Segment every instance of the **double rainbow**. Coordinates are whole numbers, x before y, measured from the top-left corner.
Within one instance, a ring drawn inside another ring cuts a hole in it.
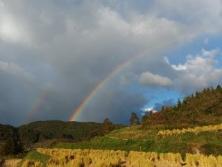
[[[119,73],[125,68],[131,64],[134,60],[143,56],[143,54],[129,58],[128,60],[121,64],[116,67],[105,79],[98,83],[94,89],[90,92],[90,94],[83,99],[80,104],[77,108],[73,110],[72,114],[69,118],[69,121],[74,121],[78,120],[78,118],[80,114],[85,108],[89,103],[97,94],[103,87]]]

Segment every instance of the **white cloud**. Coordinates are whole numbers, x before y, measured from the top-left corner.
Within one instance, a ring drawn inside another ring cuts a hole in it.
[[[188,68],[184,65],[180,64],[176,65],[171,65],[174,70],[181,71],[186,70]]]
[[[25,24],[21,24],[20,20],[11,14],[10,13],[5,6],[3,2],[2,1],[2,5],[0,5],[0,39],[7,42],[16,43],[23,43],[30,44],[30,35],[24,25]]]
[[[170,86],[172,83],[172,81],[167,77],[162,76],[157,74],[153,74],[153,73],[146,71],[148,72],[145,72],[140,75],[139,82],[144,85],[159,86]]]
[[[152,112],[153,113],[159,112],[155,109],[153,108],[155,107],[146,107],[141,110],[143,110],[143,114],[150,113]]]
[[[183,91],[191,92],[200,89],[207,87],[212,86],[221,82],[222,76],[222,68],[218,68],[214,65],[217,63],[216,57],[220,55],[221,51],[217,49],[212,50],[208,50],[202,49],[202,50],[199,54],[195,55],[188,55],[186,62],[183,64],[175,65],[168,62],[171,67],[176,71],[177,71],[177,77],[174,81],[174,86],[178,88]]]

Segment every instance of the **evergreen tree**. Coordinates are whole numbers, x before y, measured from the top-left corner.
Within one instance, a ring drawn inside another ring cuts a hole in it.
[[[217,85],[217,89],[216,87],[217,90],[222,90],[222,89],[221,85]]]
[[[177,104],[178,109],[180,109],[182,105],[181,101],[180,100],[179,98]]]
[[[115,128],[114,127],[112,123],[109,119],[110,118],[106,118],[103,123],[103,129],[104,133],[106,133],[111,131]]]
[[[139,118],[138,117],[136,113],[134,112],[131,113],[130,122],[131,127],[132,125],[136,125],[140,124]]]

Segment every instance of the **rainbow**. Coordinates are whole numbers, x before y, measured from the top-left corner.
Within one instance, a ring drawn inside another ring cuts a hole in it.
[[[94,97],[95,97],[99,90],[103,89],[103,87],[119,73],[125,68],[131,64],[134,60],[143,56],[145,55],[141,54],[136,56],[135,56],[128,59],[123,63],[117,66],[105,79],[98,83],[95,87],[90,93],[90,94],[83,99],[78,107],[74,110],[73,110],[72,114],[69,118],[69,121],[76,121],[78,118],[80,114],[85,108]]]
[[[35,100],[33,104],[30,112],[27,117],[28,117],[27,120],[30,121],[33,117],[35,114],[36,113],[39,111],[44,104],[47,99],[48,95],[48,91],[47,90],[43,90],[36,100]]]
[[[118,65],[105,79],[98,83],[95,87],[90,93],[90,94],[83,99],[77,108],[73,110],[71,115],[68,120],[70,121],[74,121],[77,120],[80,114],[90,102],[96,95],[97,94],[99,90],[103,89],[103,87],[119,73],[125,68],[131,64],[134,60],[140,58],[144,56],[145,51],[144,50],[141,54],[134,56],[131,57],[121,64]],[[34,102],[31,109],[30,113],[28,114],[28,118],[31,119],[35,113],[39,111],[41,106],[44,104],[47,99],[49,92],[45,90],[42,91],[42,92]],[[175,40],[172,44],[177,43]],[[159,48],[158,45],[156,49]]]
[[[128,59],[124,62],[116,67],[105,79],[98,83],[95,87],[90,93],[90,94],[83,99],[80,104],[76,109],[74,109],[71,115],[68,120],[71,121],[76,121],[78,118],[80,114],[94,97],[96,96],[97,92],[103,88],[110,80],[125,68],[130,65],[133,61],[139,58],[142,58],[146,52],[147,50],[146,48],[142,53],[135,56],[133,56]],[[167,44],[173,45],[178,43],[177,41],[173,41],[170,43]],[[161,48],[160,46],[155,46],[156,49]],[[149,47],[148,49],[150,49]]]

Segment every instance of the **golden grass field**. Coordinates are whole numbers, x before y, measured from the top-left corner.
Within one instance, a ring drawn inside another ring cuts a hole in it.
[[[160,154],[153,152],[140,152],[132,151],[128,152],[124,151],[100,150],[91,150],[87,149],[83,150],[78,149],[74,150],[68,149],[46,149],[40,148],[36,150],[42,154],[49,155],[50,159],[44,164],[48,167],[182,167],[180,166],[189,167],[222,167],[222,156],[207,156],[199,154],[186,154],[185,159],[183,159],[179,153],[160,153]],[[31,160],[23,160],[21,167],[39,167],[43,166],[42,162]]]
[[[21,163],[22,160],[20,159],[11,159],[9,160],[5,160],[4,164],[2,164],[3,167],[15,167],[20,166],[17,164]],[[1,166],[2,165],[0,165],[0,166]]]
[[[219,125],[214,125],[202,126],[191,128],[176,129],[170,130],[162,130],[158,132],[158,136],[167,136],[180,135],[186,133],[193,133],[197,134],[201,132],[205,132],[216,131],[222,130],[222,124],[217,124]]]

